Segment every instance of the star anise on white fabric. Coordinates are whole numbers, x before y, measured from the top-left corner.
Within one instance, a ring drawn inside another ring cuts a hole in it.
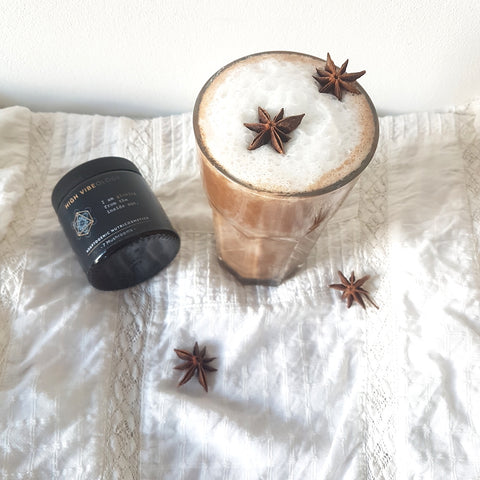
[[[201,351],[196,341],[192,352],[180,349],[174,349],[175,352],[180,359],[185,360],[182,364],[175,366],[174,369],[181,370],[186,370],[185,374],[179,382],[178,387],[186,383],[197,373],[199,383],[200,383],[206,392],[208,392],[208,387],[206,377],[206,372],[213,372],[218,370],[210,366],[209,363],[216,359],[216,357],[205,358],[206,349],[205,345]]]
[[[347,308],[350,308],[354,301],[360,304],[364,309],[366,308],[365,303],[362,297],[364,297],[374,306],[378,309],[379,308],[370,297],[368,292],[361,286],[371,277],[367,275],[356,281],[353,270],[351,273],[350,279],[347,279],[341,271],[337,271],[341,281],[341,284],[331,284],[329,287],[343,292],[341,298],[347,300]]]

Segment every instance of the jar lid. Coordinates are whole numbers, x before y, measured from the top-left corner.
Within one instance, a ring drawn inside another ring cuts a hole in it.
[[[140,172],[134,163],[122,157],[109,156],[99,158],[85,162],[74,168],[64,175],[58,182],[54,188],[51,197],[52,205],[56,211],[63,198],[67,195],[78,185],[94,176],[111,171],[116,171],[120,170],[127,171],[131,171],[140,174]]]
[[[94,263],[87,272],[87,277],[91,285],[100,290],[117,290],[127,288],[142,282],[154,276],[170,264],[178,253],[180,246],[180,238],[166,218],[164,228],[141,235],[135,239],[130,239],[122,243],[116,248],[102,256],[99,261]]]

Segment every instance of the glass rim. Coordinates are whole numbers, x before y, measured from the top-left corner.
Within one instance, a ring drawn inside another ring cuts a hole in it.
[[[239,179],[231,174],[214,159],[204,144],[200,130],[198,119],[200,106],[206,91],[216,78],[226,70],[235,64],[246,60],[253,57],[270,54],[279,55],[298,55],[311,58],[325,63],[326,61],[316,56],[294,51],[276,50],[253,53],[239,58],[225,65],[215,72],[205,83],[198,94],[195,103],[193,111],[193,128],[197,146],[203,155],[214,168],[230,180],[235,183],[251,191],[282,198],[309,197],[317,196],[332,192],[337,190],[348,184],[358,177],[363,170],[368,166],[375,153],[378,144],[379,136],[379,121],[376,109],[371,99],[363,87],[356,81],[357,87],[366,99],[373,116],[374,126],[374,131],[371,148],[365,156],[358,167],[339,180],[331,184],[318,189],[302,192],[277,192],[258,188],[250,184]]]

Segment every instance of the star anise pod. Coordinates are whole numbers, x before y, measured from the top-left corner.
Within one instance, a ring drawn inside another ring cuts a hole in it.
[[[342,299],[347,299],[347,308],[350,308],[353,302],[355,301],[361,305],[365,309],[365,304],[362,297],[363,296],[374,306],[378,309],[378,307],[369,296],[369,293],[361,286],[371,277],[367,275],[358,280],[355,280],[355,276],[352,270],[349,281],[340,270],[338,274],[341,280],[342,284],[332,284],[328,287],[342,291]]]
[[[313,77],[320,85],[319,92],[324,93],[333,93],[340,101],[342,98],[343,90],[356,94],[360,93],[354,84],[355,81],[366,73],[366,71],[351,73],[346,73],[346,69],[349,61],[347,59],[340,68],[336,67],[328,52],[327,54],[327,59],[324,71],[316,67],[317,75],[313,75]]]
[[[174,367],[174,369],[181,370],[186,370],[185,374],[179,382],[178,387],[186,383],[197,373],[199,383],[202,385],[206,392],[208,392],[208,388],[206,378],[206,372],[213,372],[218,370],[207,364],[216,359],[217,357],[205,358],[206,350],[206,346],[200,351],[197,341],[195,343],[194,348],[192,353],[179,349],[174,349],[175,352],[180,359],[184,360],[184,363]]]
[[[256,149],[270,142],[274,149],[279,153],[284,153],[283,142],[287,142],[291,139],[288,134],[298,127],[302,120],[305,114],[296,115],[284,118],[284,108],[282,108],[278,114],[272,120],[268,112],[259,106],[258,111],[259,123],[244,123],[244,126],[257,133],[257,134],[248,148],[250,151]]]

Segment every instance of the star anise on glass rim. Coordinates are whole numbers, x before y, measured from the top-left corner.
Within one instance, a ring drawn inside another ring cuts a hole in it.
[[[269,114],[265,109],[258,107],[258,111],[259,123],[244,123],[244,126],[257,133],[257,134],[248,148],[250,151],[256,149],[269,142],[278,153],[285,154],[283,143],[290,140],[289,134],[299,126],[305,114],[296,115],[284,118],[284,108],[282,108],[278,114],[272,120]]]
[[[185,350],[179,349],[174,349],[175,352],[180,359],[185,360],[182,364],[175,366],[174,369],[181,370],[186,370],[186,372],[178,384],[180,386],[186,383],[197,373],[199,383],[200,383],[206,392],[208,392],[208,387],[206,377],[206,372],[213,372],[218,370],[210,366],[209,363],[216,359],[215,357],[206,358],[206,347],[204,346],[201,351],[196,341],[193,350],[191,353]]]
[[[327,55],[327,59],[324,71],[316,67],[317,75],[313,75],[313,77],[320,85],[319,92],[324,93],[331,93],[335,95],[338,100],[342,100],[343,90],[356,94],[360,93],[353,83],[367,72],[365,70],[358,72],[350,73],[346,73],[346,70],[349,60],[347,59],[340,68],[336,67],[328,52]]]
[[[361,305],[365,309],[366,307],[364,302],[362,296],[366,298],[370,303],[378,309],[379,308],[370,297],[368,292],[361,286],[371,277],[367,275],[356,281],[353,270],[351,273],[350,279],[347,279],[341,271],[337,271],[341,281],[341,284],[332,284],[328,287],[344,292],[342,294],[342,299],[347,299],[347,308],[350,308],[353,302],[355,301]]]

